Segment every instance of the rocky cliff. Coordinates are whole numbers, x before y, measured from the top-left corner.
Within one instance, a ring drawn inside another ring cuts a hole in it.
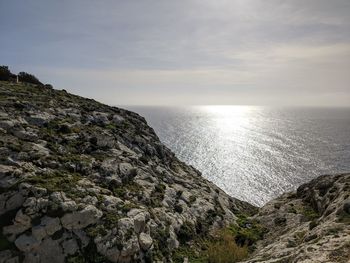
[[[258,221],[267,230],[261,240],[257,242],[255,251],[248,262],[350,262],[350,174],[343,174],[341,175],[327,175],[319,177],[301,186],[295,192],[287,193],[265,205],[259,211],[253,218]]]
[[[162,145],[151,127],[138,114],[106,105],[45,86],[0,82],[0,222],[1,226],[0,249],[0,262],[14,262],[18,261],[33,262],[137,262],[170,261],[178,249],[197,237],[204,237],[214,230],[236,222],[235,212],[248,213],[254,210],[253,206],[230,197],[217,187],[203,178],[197,170],[179,161],[169,149]]]
[[[284,195],[259,210],[251,205],[230,197],[212,183],[204,179],[196,169],[181,162],[161,143],[151,127],[138,114],[70,94],[63,90],[55,90],[48,86],[0,81],[0,262],[203,262],[233,262],[249,257],[248,262],[313,262],[313,257],[320,262],[347,261],[349,254],[349,192],[350,184],[349,175],[323,177],[299,188],[297,192]]]

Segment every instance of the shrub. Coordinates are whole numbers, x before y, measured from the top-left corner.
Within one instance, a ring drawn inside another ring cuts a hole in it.
[[[38,78],[31,74],[24,72],[20,72],[18,75],[19,81],[24,82],[30,83],[38,85],[42,85],[42,84],[38,79]]]
[[[247,245],[241,246],[236,244],[234,236],[228,231],[223,230],[223,231],[219,233],[218,237],[216,242],[210,243],[208,247],[208,263],[231,263],[240,261],[248,256],[248,249]]]
[[[164,184],[160,183],[161,184],[156,184],[154,189],[151,194],[150,200],[152,208],[153,207],[157,207],[161,206],[161,203],[164,198],[166,186]]]
[[[191,240],[195,235],[195,229],[194,225],[190,222],[189,221],[185,221],[180,228],[177,234],[179,240],[181,244],[187,243],[186,242]]]
[[[229,228],[232,232],[235,237],[235,239],[236,243],[242,246],[247,245],[251,248],[258,240],[262,239],[264,235],[267,230],[259,224],[256,220],[252,220],[248,219],[245,215],[241,214],[236,215],[238,216],[237,225],[233,225]]]
[[[8,70],[8,66],[0,66],[0,80],[4,81],[8,81],[12,76],[12,75],[9,69]]]

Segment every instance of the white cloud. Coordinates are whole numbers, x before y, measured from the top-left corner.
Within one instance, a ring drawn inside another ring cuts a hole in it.
[[[17,69],[31,71],[47,81],[80,94],[97,98],[112,104],[169,104],[222,104],[232,103],[245,104],[329,104],[325,98],[330,97],[335,104],[350,105],[345,99],[350,93],[349,83],[350,53],[350,2],[346,0],[292,0],[288,1],[276,0],[263,1],[251,0],[131,1],[70,1],[53,5],[43,1],[28,1],[24,4],[13,0],[4,8],[0,8],[0,29],[9,37],[3,40],[0,55],[10,65],[17,60]]]

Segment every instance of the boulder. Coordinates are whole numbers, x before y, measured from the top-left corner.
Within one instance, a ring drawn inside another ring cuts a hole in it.
[[[41,221],[40,225],[32,227],[32,234],[37,240],[41,240],[45,238],[47,236],[51,236],[62,228],[58,217],[54,218],[46,216],[44,216],[41,220]]]
[[[109,114],[104,112],[95,112],[97,111],[93,112],[92,117],[93,117],[93,121],[98,124],[102,124],[106,125],[110,123],[109,119],[108,118]]]
[[[50,114],[45,112],[40,112],[42,113],[31,114],[26,120],[32,125],[38,126],[42,126],[47,123],[54,118],[54,116]]]
[[[15,240],[15,244],[18,249],[23,252],[28,252],[35,248],[39,247],[40,243],[40,241],[39,241],[31,235],[30,236],[25,234],[23,234]]]
[[[62,244],[63,252],[66,256],[69,255],[73,255],[77,252],[79,248],[76,240],[74,239],[68,239],[70,240],[65,240]]]
[[[12,241],[13,241],[18,234],[22,233],[31,227],[31,219],[28,215],[24,214],[23,214],[22,210],[19,210],[16,215],[13,225],[5,226],[3,229],[4,236],[5,235],[9,237],[7,238]]]
[[[25,260],[25,262],[41,262],[60,263],[64,263],[65,261],[65,256],[60,245],[59,244],[60,240],[54,240],[50,238],[45,238],[42,242],[38,248],[34,249],[33,253],[34,257],[36,257],[38,261],[35,261]]]
[[[103,213],[93,205],[87,205],[83,210],[65,214],[61,219],[61,222],[64,228],[71,230],[74,229],[81,229],[87,227],[88,225],[97,223],[98,220],[102,217]]]
[[[130,180],[137,175],[137,170],[129,163],[124,162],[119,164],[119,171],[123,180]]]
[[[113,123],[118,125],[118,124],[122,123],[125,119],[121,116],[117,114],[114,114],[112,119]]]
[[[147,250],[152,247],[153,241],[150,235],[145,233],[141,233],[139,236],[139,243],[141,248],[146,251]]]
[[[136,254],[140,250],[139,243],[137,237],[133,235],[132,237],[125,242],[124,243],[123,248],[121,252],[121,256],[125,258],[129,258]]]
[[[6,120],[1,120],[0,123],[0,128],[5,129],[3,130],[8,130],[12,128],[16,125],[17,122],[16,121]]]
[[[16,192],[18,193],[14,193],[6,202],[5,206],[5,210],[8,211],[13,210],[18,208],[22,205],[24,201],[24,197],[20,194],[22,193]]]

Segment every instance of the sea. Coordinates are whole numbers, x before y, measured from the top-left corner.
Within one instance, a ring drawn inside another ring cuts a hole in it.
[[[304,108],[216,105],[196,106],[176,107],[130,106],[126,108],[135,112],[146,118],[148,124],[153,127],[162,142],[176,154],[179,159],[191,165],[199,170],[205,178],[213,182],[231,196],[248,202],[257,206],[262,206],[270,200],[285,192],[294,190],[300,185],[320,175],[327,175],[350,172],[350,108]]]

